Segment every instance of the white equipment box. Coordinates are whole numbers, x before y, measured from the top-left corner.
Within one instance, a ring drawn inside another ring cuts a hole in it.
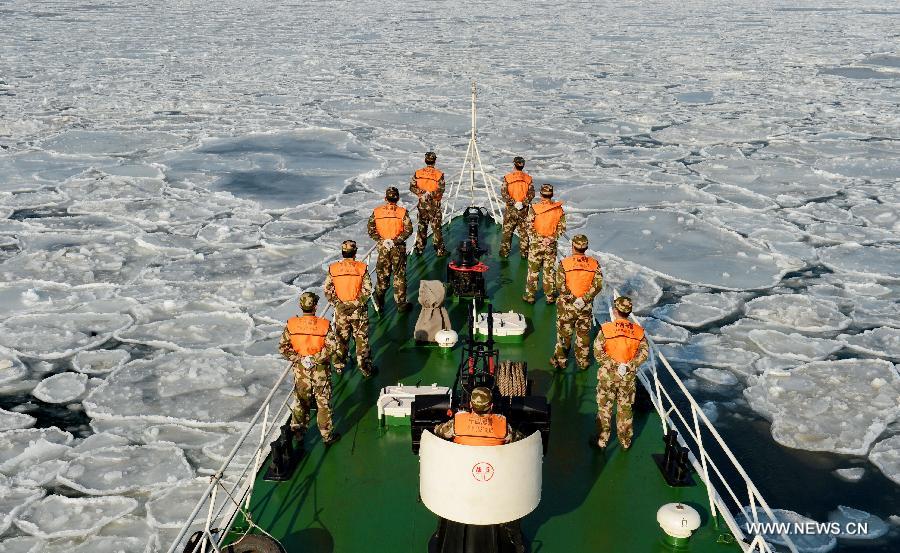
[[[525,317],[521,314],[512,311],[493,314],[493,331],[494,337],[522,337],[527,329],[527,322]],[[488,335],[487,313],[482,313],[477,316],[475,327],[475,332],[483,337]]]
[[[406,386],[399,384],[395,386],[387,386],[381,389],[377,407],[378,416],[379,420],[386,420],[391,424],[399,424],[410,425],[411,405],[416,396],[423,395],[444,395],[449,397],[451,388],[434,384],[427,386]]]

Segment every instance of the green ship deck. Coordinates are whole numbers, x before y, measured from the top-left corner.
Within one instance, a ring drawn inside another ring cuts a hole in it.
[[[656,511],[662,504],[677,501],[691,505],[701,513],[702,526],[691,539],[687,551],[711,553],[740,551],[724,523],[710,518],[706,490],[695,474],[696,487],[672,488],[666,484],[650,455],[663,452],[662,426],[656,412],[636,414],[634,446],[624,452],[614,440],[604,454],[588,447],[589,436],[594,432],[596,369],[579,372],[572,361],[565,372],[554,372],[547,363],[555,343],[555,307],[546,305],[541,294],[534,307],[521,301],[526,269],[515,248],[509,260],[497,260],[500,227],[489,220],[482,224],[481,235],[491,252],[483,259],[491,266],[487,276],[488,292],[497,311],[513,310],[526,314],[530,328],[522,344],[499,344],[501,359],[527,360],[535,394],[546,395],[553,406],[549,449],[544,459],[542,497],[539,507],[521,522],[532,553],[587,552],[621,553],[670,551],[656,522]],[[385,315],[379,319],[374,314],[371,329],[372,354],[381,374],[367,382],[354,369],[336,378],[333,402],[336,427],[344,438],[326,450],[314,426],[306,437],[306,454],[291,481],[276,483],[257,478],[250,505],[253,520],[280,541],[289,553],[424,552],[438,520],[418,499],[418,457],[411,452],[409,427],[382,427],[376,416],[376,403],[381,386],[399,383],[452,385],[459,360],[460,344],[446,357],[437,348],[416,346],[411,338],[418,310],[399,316],[389,298]],[[444,279],[447,258],[437,259],[429,248],[424,256],[411,255],[409,262],[410,301],[415,302],[420,279]],[[464,334],[466,318],[466,304],[447,303],[454,329]],[[460,218],[454,219],[446,231],[448,245],[457,244],[467,232]],[[235,529],[247,526],[238,518]]]

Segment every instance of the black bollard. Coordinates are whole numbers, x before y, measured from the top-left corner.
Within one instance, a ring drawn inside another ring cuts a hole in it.
[[[303,454],[302,444],[294,448],[292,431],[288,422],[280,428],[280,432],[278,437],[271,445],[271,463],[264,477],[265,480],[274,481],[283,481],[290,480]]]
[[[653,454],[652,456],[667,484],[673,487],[680,487],[693,486],[694,484],[691,474],[692,468],[688,460],[689,450],[681,446],[678,441],[678,432],[674,429],[670,429],[664,438],[665,449],[663,454]]]

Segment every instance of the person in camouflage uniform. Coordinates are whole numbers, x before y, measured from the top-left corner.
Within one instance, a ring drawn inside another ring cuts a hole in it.
[[[388,187],[385,197],[387,203],[376,208],[368,220],[368,235],[377,242],[376,282],[374,297],[379,312],[383,312],[386,290],[393,274],[394,296],[398,312],[408,312],[411,307],[406,298],[406,266],[407,258],[405,241],[413,232],[411,220],[406,209],[397,205],[400,197],[397,187]]]
[[[515,170],[504,176],[504,184],[501,190],[501,196],[506,206],[503,216],[502,234],[499,255],[504,258],[508,257],[511,249],[513,231],[518,231],[521,257],[527,258],[528,253],[529,235],[526,224],[529,207],[535,196],[535,192],[531,176],[524,172],[525,160],[520,156],[516,156],[513,161]]]
[[[633,406],[636,390],[638,368],[649,358],[649,345],[642,328],[636,323],[629,321],[628,317],[632,310],[632,302],[630,298],[623,296],[615,299],[613,303],[613,320],[602,325],[594,343],[594,353],[599,364],[597,394],[598,413],[596,422],[597,428],[597,446],[601,449],[606,447],[610,437],[613,405],[617,404],[617,435],[622,448],[626,450],[630,448],[633,434]]]
[[[329,357],[334,349],[334,333],[328,320],[315,316],[319,296],[310,292],[304,292],[300,297],[299,302],[303,315],[299,317],[294,317],[287,322],[279,343],[279,352],[291,362],[294,378],[295,403],[291,408],[291,428],[302,448],[303,437],[308,428],[313,401],[317,410],[317,424],[324,443],[328,445],[338,440],[341,435],[333,430],[331,403],[332,391]]]
[[[580,233],[572,239],[572,255],[561,261],[556,268],[556,289],[560,291],[557,310],[557,340],[554,354],[550,361],[551,366],[561,370],[566,367],[572,336],[574,331],[575,356],[578,367],[582,370],[588,369],[590,350],[590,332],[593,320],[593,299],[601,291],[603,279],[599,262],[595,259],[585,255],[588,245],[588,238]]]
[[[523,301],[534,304],[539,277],[543,274],[543,287],[547,303],[552,304],[556,302],[555,271],[557,252],[557,239],[565,232],[566,221],[561,202],[553,202],[554,187],[549,184],[543,184],[540,189],[541,200],[530,206],[526,222],[529,238],[528,267]]]
[[[433,433],[442,439],[471,446],[473,441],[484,441],[492,438],[496,440],[495,445],[500,445],[520,440],[524,438],[523,434],[509,426],[504,416],[492,413],[493,399],[490,389],[485,387],[477,387],[472,390],[469,403],[470,411],[460,411],[449,420],[434,427]],[[464,435],[457,434],[456,426],[457,420],[462,417],[478,420],[480,424],[470,425],[470,430],[475,430],[476,434]],[[505,432],[502,436],[496,436],[491,433],[493,426],[491,419],[498,418],[504,422]],[[487,432],[477,433],[478,430]]]
[[[325,296],[334,306],[335,350],[332,358],[335,371],[339,374],[345,369],[351,335],[355,341],[358,367],[362,375],[367,378],[378,372],[370,360],[369,335],[368,301],[372,293],[372,285],[366,264],[355,260],[357,249],[356,241],[348,240],[342,243],[341,249],[343,260],[330,264],[324,285]]]
[[[424,251],[428,227],[431,226],[433,234],[433,245],[438,256],[447,256],[442,235],[442,209],[441,202],[445,189],[445,182],[443,173],[434,167],[437,158],[435,152],[426,152],[425,157],[425,167],[416,171],[410,181],[410,190],[418,199],[418,220],[415,244],[415,252],[421,255]]]

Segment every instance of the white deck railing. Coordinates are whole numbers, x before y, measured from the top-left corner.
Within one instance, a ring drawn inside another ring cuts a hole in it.
[[[711,517],[721,517],[745,552],[773,553],[771,546],[758,534],[750,534],[736,522],[735,513],[742,513],[744,519],[758,528],[760,510],[770,517],[770,521],[776,521],[774,513],[742,466],[666,358],[648,336],[651,349],[650,363],[637,373],[638,379],[647,391],[661,420],[663,435],[673,428],[678,431],[678,440],[681,446],[689,449],[689,460],[706,487]],[[727,469],[736,473],[741,481],[734,483],[728,481],[712,455],[728,460]],[[671,390],[661,381],[659,369],[660,364],[664,370],[663,374],[676,385]],[[780,534],[791,553],[798,553],[796,548],[789,536]],[[715,483],[711,478],[711,474],[716,478]]]

